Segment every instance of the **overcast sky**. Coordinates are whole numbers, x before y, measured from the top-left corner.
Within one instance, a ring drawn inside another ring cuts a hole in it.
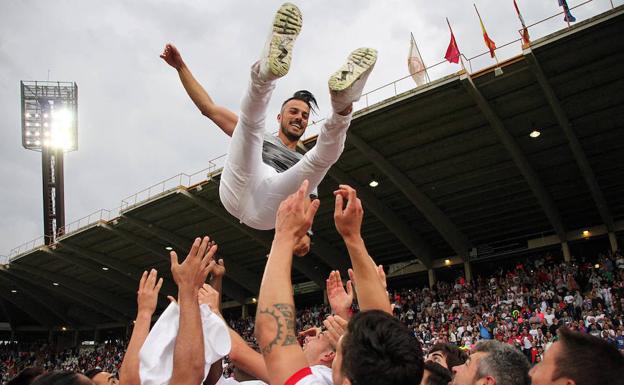
[[[274,12],[282,2],[262,0],[117,0],[101,1],[79,0],[0,0],[0,255],[7,255],[12,248],[43,234],[41,154],[21,148],[20,80],[43,80],[76,81],[79,89],[79,149],[65,156],[65,183],[66,223],[71,222],[100,209],[112,209],[120,206],[121,200],[149,186],[179,173],[191,174],[208,167],[209,161],[227,150],[228,138],[198,112],[185,94],[174,71],[158,57],[167,41],[176,44],[191,70],[217,102],[237,112],[239,100],[248,78],[248,69],[261,52]],[[471,1],[390,0],[364,1],[317,0],[297,2],[304,17],[304,27],[296,45],[290,73],[278,83],[268,115],[277,115],[280,102],[298,89],[309,89],[320,102],[319,119],[327,113],[329,104],[326,88],[328,76],[339,67],[350,51],[362,45],[379,49],[379,59],[365,91],[373,89],[408,75],[406,62],[410,32],[414,33],[426,65],[442,61],[450,36],[444,17],[451,21],[459,47],[466,57],[472,57],[485,51],[478,22]],[[499,46],[518,38],[519,23],[511,0],[476,0],[490,36]],[[530,24],[559,12],[557,0],[518,0],[526,22]],[[572,12],[580,20],[608,9],[610,0],[597,0]],[[560,16],[531,30],[532,39],[566,26]],[[458,65],[442,64],[431,71],[430,76],[435,79],[458,70]],[[501,60],[520,53],[519,43],[498,52]],[[394,95],[393,86],[370,96],[373,102]],[[413,80],[399,82],[399,91],[414,87]],[[475,61],[477,67],[492,64],[488,56]],[[583,2],[571,0],[570,6]]]

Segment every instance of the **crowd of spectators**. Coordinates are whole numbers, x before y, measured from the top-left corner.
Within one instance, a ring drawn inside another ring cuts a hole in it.
[[[122,339],[94,345],[82,346],[78,348],[63,349],[59,351],[48,343],[0,343],[0,383],[3,384],[25,367],[37,367],[47,371],[59,370],[64,371],[84,372],[94,368],[99,368],[107,372],[116,373],[121,365],[127,342]]]
[[[411,329],[426,351],[436,343],[450,343],[466,350],[473,348],[480,339],[494,339],[513,345],[522,351],[533,365],[540,361],[546,348],[555,341],[558,327],[563,326],[607,340],[624,353],[624,258],[619,252],[603,254],[594,259],[581,259],[567,263],[556,259],[550,254],[533,259],[528,259],[508,269],[501,268],[492,275],[480,275],[470,283],[462,276],[452,282],[438,281],[432,287],[390,290],[389,294],[396,316]],[[298,310],[297,325],[299,331],[321,323],[332,311],[326,304]],[[229,321],[230,326],[239,332],[252,346],[256,346],[253,334],[254,316]]]
[[[468,351],[483,339],[494,339],[513,345],[524,353],[533,365],[542,360],[545,349],[556,340],[558,328],[562,326],[601,338],[617,346],[624,353],[624,258],[620,253],[599,255],[597,259],[584,259],[567,263],[559,261],[549,254],[536,259],[526,260],[509,269],[500,268],[495,274],[486,276],[479,275],[471,283],[460,277],[453,282],[439,281],[432,287],[390,290],[389,296],[394,306],[394,315],[411,329],[426,351],[436,343],[450,343]],[[49,344],[0,344],[0,371],[3,383],[22,368],[29,366],[40,367],[47,371],[54,370],[85,371],[96,367],[115,374],[119,369],[127,341],[117,340],[101,344],[57,351]],[[332,311],[328,305],[321,304],[297,311],[297,330],[303,330],[321,323]],[[253,348],[258,349],[254,334],[254,316],[228,320],[229,325],[241,335]]]

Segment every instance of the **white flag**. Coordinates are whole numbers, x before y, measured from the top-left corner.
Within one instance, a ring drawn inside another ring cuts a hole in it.
[[[420,86],[427,83],[428,75],[426,71],[426,68],[416,44],[415,40],[412,34],[409,53],[408,60],[408,68],[409,72],[418,86]]]

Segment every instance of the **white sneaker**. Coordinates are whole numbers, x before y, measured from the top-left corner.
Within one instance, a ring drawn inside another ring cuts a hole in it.
[[[332,106],[335,112],[342,112],[354,102],[358,101],[361,95],[367,79],[375,64],[377,59],[377,50],[370,48],[358,48],[350,54],[345,64],[336,72],[330,77],[328,82],[330,91]]]
[[[298,7],[290,3],[284,3],[278,10],[273,21],[271,32],[264,49],[260,64],[260,77],[265,80],[274,80],[287,74],[289,70],[294,42],[301,30],[302,26],[302,16]]]

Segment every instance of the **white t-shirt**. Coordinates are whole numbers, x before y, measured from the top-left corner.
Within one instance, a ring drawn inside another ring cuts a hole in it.
[[[222,376],[221,377],[217,382],[215,385],[237,385],[241,384],[246,385],[268,385],[262,381],[258,380],[254,380],[244,381],[240,382],[231,377],[230,378],[226,378]]]
[[[333,384],[332,373],[332,369],[329,367],[322,365],[316,365],[310,367],[314,376],[318,379],[321,384],[326,385],[331,385]]]
[[[556,316],[552,313],[550,314],[546,314],[544,315],[544,319],[545,319],[548,326],[552,325],[553,324],[553,320],[555,317]]]
[[[312,372],[312,376],[318,382],[297,382],[294,384],[304,385],[302,384],[328,385],[332,385],[332,369],[326,366],[322,365],[316,365],[309,368]],[[264,382],[259,380],[252,380],[239,382],[233,378],[226,378],[222,376],[219,380],[215,385],[268,385]]]
[[[298,371],[285,381],[284,385],[325,385],[325,382],[315,375],[310,367],[306,367]]]

